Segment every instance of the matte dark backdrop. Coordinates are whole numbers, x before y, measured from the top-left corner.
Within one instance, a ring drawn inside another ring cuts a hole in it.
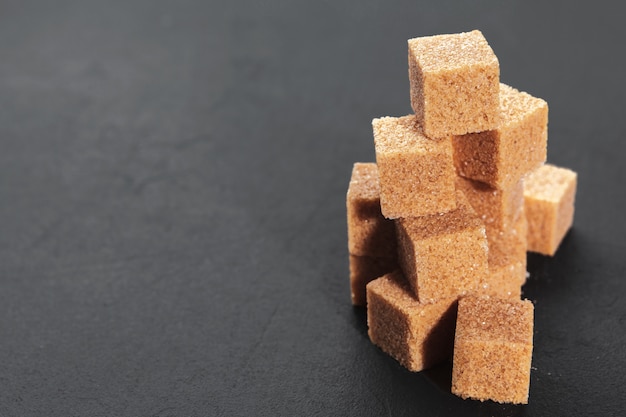
[[[130,0],[126,1],[0,1],[0,416],[110,416],[363,415],[426,416],[469,415],[550,416],[620,415],[626,407],[625,290],[624,151],[626,94],[623,15],[612,2],[452,1],[415,2]],[[536,302],[535,342],[529,406],[511,406],[460,400],[449,393],[449,366],[412,375],[367,341],[364,311],[350,306],[345,217],[345,194],[353,162],[374,160],[371,118],[409,113],[406,40],[412,37],[476,29],[481,29],[500,59],[502,81],[547,100],[550,106],[549,160],[580,173],[575,226],[554,258],[531,256],[525,295]]]

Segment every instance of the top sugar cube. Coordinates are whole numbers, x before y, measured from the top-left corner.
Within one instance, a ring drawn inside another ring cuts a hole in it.
[[[423,37],[408,40],[411,105],[426,135],[432,138],[437,138],[495,129],[499,121],[499,61],[480,31],[475,30],[471,32]]]

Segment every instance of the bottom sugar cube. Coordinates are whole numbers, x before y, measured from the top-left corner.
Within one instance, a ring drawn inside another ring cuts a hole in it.
[[[452,379],[452,392],[460,397],[482,400],[491,400],[502,403],[514,403],[523,404],[528,403],[528,399],[533,342],[533,321],[534,311],[533,304],[527,300],[504,300],[495,298],[467,296],[459,300],[454,349]]]
[[[368,333],[371,341],[409,370],[417,372],[435,365],[451,357],[452,353],[456,315],[457,298],[442,299],[430,304],[421,304],[412,293],[409,285],[399,270],[374,280],[367,285],[367,309]]]

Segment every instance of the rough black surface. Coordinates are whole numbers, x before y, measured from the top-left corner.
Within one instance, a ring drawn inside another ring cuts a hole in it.
[[[623,80],[625,27],[618,9],[609,2],[481,2],[213,1],[0,1],[0,416],[13,416],[394,415],[617,416],[624,410],[626,319],[626,224],[623,220],[626,84]],[[580,173],[575,226],[554,258],[529,256],[530,279],[524,293],[536,303],[535,345],[529,406],[511,406],[462,400],[449,393],[449,366],[411,375],[367,340],[364,311],[350,307],[344,198],[353,162],[374,160],[371,118],[410,113],[405,40],[418,36],[481,29],[500,59],[502,81],[547,100],[550,106],[549,160]]]

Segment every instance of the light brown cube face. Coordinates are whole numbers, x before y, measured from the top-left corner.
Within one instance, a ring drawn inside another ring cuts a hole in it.
[[[461,177],[457,177],[456,182],[457,189],[461,190],[478,216],[482,220],[486,227],[498,228],[503,230],[513,226],[516,220],[518,219],[524,205],[524,186],[523,181],[519,181],[511,187],[504,190],[500,190],[482,182],[476,181]]]
[[[483,295],[487,295],[493,297],[504,299],[520,299],[522,292],[522,287],[526,280],[526,260],[518,262],[514,262],[508,265],[497,266],[493,265],[489,265],[489,269],[488,274],[482,282],[480,289],[476,294]]]
[[[358,256],[350,254],[349,258],[350,280],[352,304],[356,306],[366,306],[366,286],[369,282],[397,269],[398,265],[395,257],[391,258],[386,258],[363,256]]]
[[[528,230],[528,224],[524,209],[522,209],[520,215],[513,225],[506,229],[500,229],[493,227],[486,227],[486,232],[489,248],[489,264],[495,266],[509,265],[519,262],[526,262],[526,254],[528,246],[527,240]]]
[[[464,193],[472,207],[478,216],[484,223],[486,227],[497,228],[503,230],[513,227],[521,212],[524,205],[523,186],[523,180],[519,181],[509,188],[501,190],[492,187],[487,184],[457,176],[456,187]]]
[[[470,207],[462,193],[458,192],[457,209],[447,213],[413,218],[396,219],[398,242],[398,261],[420,303],[430,303],[445,297],[456,297],[475,291],[488,270],[488,261],[487,242],[484,226]]]
[[[529,300],[502,300],[494,298],[464,297],[459,302],[454,349],[452,383],[452,392],[460,397],[482,400],[491,400],[502,403],[514,403],[523,404],[528,403],[533,342],[533,322],[534,308]]]
[[[350,254],[361,256],[395,258],[397,252],[395,230],[393,222],[383,217],[380,206],[380,190],[376,163],[354,163],[353,170],[347,194],[347,212],[348,246]]]
[[[400,270],[370,282],[367,286],[367,308],[368,333],[371,341],[409,370],[416,372],[433,366],[451,357],[453,344],[457,302],[456,298],[440,300],[432,304],[420,304],[411,292]]]
[[[499,113],[499,64],[498,59],[480,31],[475,30],[471,32],[415,38],[408,41],[408,53],[411,103],[414,111],[427,136],[434,138],[495,129],[498,125]]]
[[[402,117],[386,117],[372,120],[376,157],[379,174],[381,211],[386,218],[413,217],[449,211],[456,207],[455,190],[454,182],[456,175],[452,161],[452,146],[450,137],[439,140],[431,140],[423,135],[413,114]]]
[[[453,137],[454,163],[459,175],[488,184],[493,187],[503,190],[511,188],[528,173],[536,169],[547,159],[547,137],[548,107],[545,101],[502,84],[500,84],[500,123],[498,128],[493,130],[457,136]]]
[[[527,222],[523,207],[514,223],[504,230],[491,226],[485,228],[489,247],[488,264],[488,273],[482,279],[478,294],[488,295],[500,298],[510,298],[519,299],[521,295],[521,287],[526,282],[527,248]]]
[[[571,170],[546,164],[532,173],[526,178],[524,186],[525,208],[528,225],[528,251],[540,253],[546,255],[553,256],[557,250],[562,240],[573,223],[575,198],[577,182],[577,174]]]

